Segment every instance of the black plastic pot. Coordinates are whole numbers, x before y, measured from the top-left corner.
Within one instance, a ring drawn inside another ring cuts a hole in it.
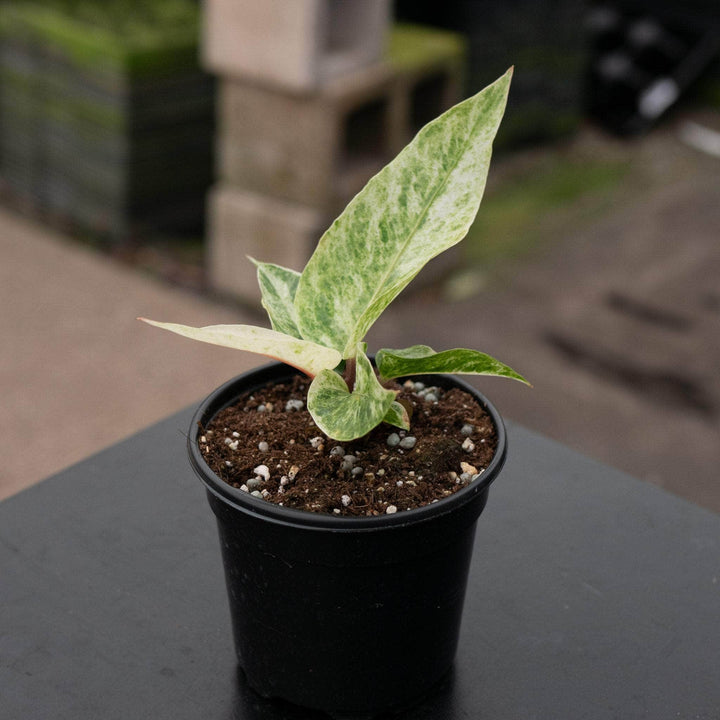
[[[506,435],[498,411],[475,389],[454,377],[433,375],[425,379],[436,386],[458,386],[472,394],[490,413],[497,429],[498,447],[494,459],[479,479],[449,498],[425,507],[386,516],[355,518],[310,513],[278,506],[235,489],[218,478],[206,464],[197,446],[198,430],[243,392],[289,379],[296,371],[277,362],[235,378],[216,390],[201,404],[192,421],[188,445],[191,464],[206,487],[210,505],[217,518],[238,658],[250,686],[263,696],[280,698],[339,717],[367,717],[386,711],[404,709],[421,699],[450,668],[455,654],[477,519],[486,505],[489,484],[496,478],[506,458]]]

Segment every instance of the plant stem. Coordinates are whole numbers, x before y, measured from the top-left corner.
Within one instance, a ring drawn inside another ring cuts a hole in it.
[[[353,357],[346,359],[345,368],[343,375],[343,378],[350,392],[352,392],[354,388],[356,377],[356,358]]]

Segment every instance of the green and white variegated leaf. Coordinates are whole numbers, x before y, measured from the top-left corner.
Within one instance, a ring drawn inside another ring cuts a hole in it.
[[[220,346],[243,350],[268,356],[297,368],[309,376],[315,376],[323,370],[336,367],[341,361],[340,353],[334,349],[321,346],[313,342],[298,339],[277,331],[254,326],[242,325],[216,325],[197,328],[173,323],[167,323],[141,318],[144,322],[188,338]]]
[[[301,336],[338,350],[346,357],[352,357],[357,344],[386,307],[416,275],[429,260],[458,242],[465,236],[476,214],[485,186],[493,140],[504,111],[512,70],[478,94],[455,106],[423,128],[409,145],[387,166],[371,179],[324,234],[301,276],[295,297]]]
[[[250,258],[257,268],[257,275],[262,297],[262,304],[269,316],[273,329],[298,338],[302,337],[298,328],[297,316],[294,304],[294,299],[300,275],[297,271],[274,264],[261,262]]]
[[[376,362],[381,378],[388,379],[412,375],[445,373],[454,374],[470,374],[500,376],[514,379],[529,384],[523,377],[506,365],[486,354],[471,349],[455,349],[437,352],[425,345],[418,345],[399,350],[381,349],[376,355]]]
[[[394,401],[396,393],[381,386],[370,363],[364,352],[358,352],[357,356],[355,386],[351,394],[342,376],[330,370],[321,371],[313,380],[308,391],[307,404],[308,409],[318,427],[328,436],[339,441],[349,441],[363,436],[382,422]]]
[[[383,419],[383,421],[391,425],[407,430],[410,428],[410,418],[407,410],[401,403],[394,401]]]

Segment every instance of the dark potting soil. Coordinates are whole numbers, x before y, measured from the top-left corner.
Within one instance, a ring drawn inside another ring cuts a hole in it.
[[[298,375],[291,382],[273,385],[241,396],[235,405],[221,411],[201,433],[199,445],[206,462],[219,477],[231,485],[283,506],[315,512],[343,515],[365,516],[399,512],[429,504],[453,494],[470,482],[490,464],[496,448],[496,431],[490,417],[474,398],[462,390],[437,388],[407,381],[399,390],[398,400],[412,407],[410,431],[403,431],[383,423],[363,438],[347,442],[333,441],[318,429],[304,405],[310,380]]]

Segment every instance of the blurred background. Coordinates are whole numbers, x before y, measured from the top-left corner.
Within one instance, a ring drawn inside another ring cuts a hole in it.
[[[716,511],[720,511],[720,14],[716,0],[443,0],[142,0],[3,0],[0,7],[0,408],[4,448],[0,472],[1,499],[200,399],[227,378],[261,363],[260,357],[187,342],[136,322],[139,315],[194,325],[240,322],[266,324],[249,256],[301,269],[323,231],[351,197],[431,119],[515,66],[509,106],[499,134],[484,203],[466,240],[430,264],[370,331],[370,348],[426,343],[438,349],[475,346],[510,364],[533,382],[533,390],[499,379],[474,379],[507,418]],[[178,427],[178,452],[183,452],[183,428]]]

